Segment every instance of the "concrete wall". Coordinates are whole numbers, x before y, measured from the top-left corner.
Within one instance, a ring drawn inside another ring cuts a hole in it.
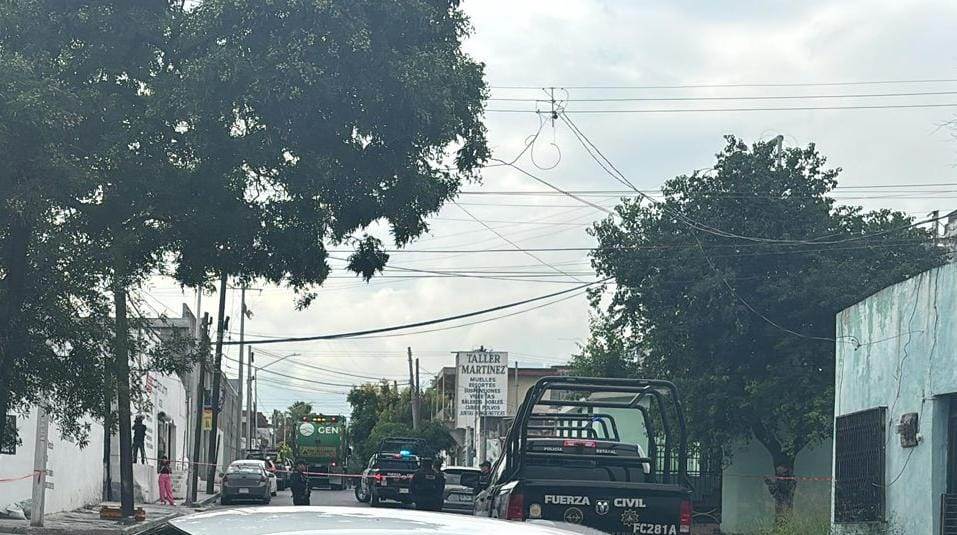
[[[723,533],[751,533],[761,527],[771,525],[774,517],[774,502],[764,481],[765,476],[773,474],[773,466],[770,454],[758,441],[754,440],[735,449],[730,462],[723,471],[722,494],[721,528]],[[832,443],[828,442],[799,452],[795,465],[795,476],[806,478],[820,478],[799,481],[795,491],[794,511],[799,518],[828,518],[830,514]]]
[[[939,532],[939,496],[945,492],[947,396],[957,392],[957,265],[949,264],[888,288],[841,312],[837,318],[837,354],[835,415],[841,415],[883,406],[888,408],[886,462],[885,466],[887,526],[838,526],[837,533],[861,533],[889,527],[901,533],[930,534]],[[895,429],[902,413],[917,412],[924,441],[915,448],[901,448]]]
[[[89,444],[84,448],[63,438],[55,425],[51,424],[49,430],[49,440],[53,447],[48,453],[48,469],[53,470],[53,477],[47,480],[54,482],[54,489],[46,491],[45,510],[47,514],[75,509],[90,504],[99,502],[102,491],[103,471],[102,455],[103,449],[103,430],[94,425],[89,438]],[[31,409],[26,418],[17,415],[17,425],[22,444],[17,447],[16,455],[0,455],[0,480],[33,474],[36,430],[36,409]],[[0,506],[32,499],[32,477],[11,482],[0,482]]]

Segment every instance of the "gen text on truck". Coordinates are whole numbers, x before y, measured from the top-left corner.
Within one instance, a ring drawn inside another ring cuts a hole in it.
[[[569,377],[544,377],[528,391],[507,436],[501,455],[494,464],[488,486],[477,495],[474,508],[477,515],[520,521],[541,519],[582,525],[609,533],[669,535],[691,534],[692,517],[691,490],[687,477],[686,437],[685,424],[675,386],[670,382],[654,380]]]

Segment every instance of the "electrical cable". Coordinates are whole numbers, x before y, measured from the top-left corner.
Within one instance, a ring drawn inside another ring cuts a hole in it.
[[[517,251],[523,248],[478,218],[471,212],[465,208],[457,204],[453,201],[463,212],[491,232],[514,247]],[[561,274],[571,278],[580,283],[586,282],[574,275],[572,275],[547,262],[533,253],[528,251],[522,251],[528,256],[537,261],[541,264]]]
[[[708,108],[681,108],[669,109],[661,108],[655,109],[651,108],[645,109],[617,109],[565,110],[562,114],[618,114],[622,113],[633,114],[682,113],[736,112],[789,111],[807,111],[870,110],[897,109],[912,109],[957,107],[957,103],[927,103],[923,104],[895,104],[831,106],[762,107]],[[506,109],[486,108],[484,112],[503,113],[533,113],[537,114],[550,113],[537,110],[523,109]]]
[[[572,294],[553,301],[541,304],[530,308],[491,318],[469,322],[452,326],[404,333],[366,336],[359,337],[358,339],[382,338],[412,335],[429,333],[455,329],[463,327],[495,321],[537,310],[586,294],[587,290],[582,290],[577,293]]]
[[[255,341],[256,345],[317,340],[328,340],[344,338],[352,338],[367,335],[383,333],[442,323],[475,316],[515,307],[534,302],[543,300],[577,291],[610,280],[610,277],[602,280],[584,284],[571,288],[535,297],[460,314],[407,324],[357,331],[324,335],[297,337],[292,337]],[[239,342],[230,341],[223,344],[235,345]]]
[[[909,229],[946,218],[946,214],[905,225],[892,229],[836,240],[824,241],[818,238],[806,240],[786,240],[742,235],[729,232],[700,223],[675,210],[670,209],[661,202],[640,190],[631,184],[624,175],[588,138],[567,115],[562,113],[561,117],[576,137],[594,159],[598,160],[588,147],[591,147],[616,173],[610,172],[599,160],[599,164],[603,167],[610,176],[629,185],[634,191],[669,215],[677,219],[686,225],[694,229],[718,236],[770,244],[793,245],[831,245],[863,240]]]
[[[561,87],[565,89],[587,89],[606,90],[629,89],[679,89],[702,88],[738,88],[761,87],[811,87],[844,86],[879,85],[906,84],[955,83],[957,79],[898,79],[894,80],[852,81],[826,82],[756,82],[696,84],[652,85],[571,85],[498,85],[490,86],[491,89],[532,89],[537,90],[549,87]]]
[[[957,95],[957,91],[932,91],[924,92],[845,94],[785,95],[759,95],[737,96],[696,96],[674,97],[616,97],[594,98],[565,98],[562,102],[650,102],[716,101],[739,100],[783,100],[806,99],[876,98],[930,96]],[[523,102],[547,103],[551,100],[539,98],[501,97],[490,97],[488,101]]]

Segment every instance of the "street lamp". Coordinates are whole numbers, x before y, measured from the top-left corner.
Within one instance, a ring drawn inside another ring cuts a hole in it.
[[[259,371],[291,357],[302,355],[298,353],[293,353],[280,357],[273,361],[262,366],[253,366],[253,352],[251,347],[249,362],[250,372],[248,377],[247,392],[248,397],[247,402],[247,426],[248,430],[247,443],[247,448],[251,448],[255,442],[258,426],[255,421],[256,413],[253,400],[258,398],[258,381],[256,381]],[[252,388],[257,389],[254,394]]]

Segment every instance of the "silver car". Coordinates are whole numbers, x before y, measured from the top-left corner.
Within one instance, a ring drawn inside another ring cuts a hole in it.
[[[228,505],[240,501],[254,501],[264,504],[270,504],[272,493],[272,482],[266,471],[261,464],[248,461],[235,461],[229,465],[222,478],[220,501],[222,505]]]
[[[391,534],[414,535],[567,535],[572,533],[598,535],[602,532],[579,526],[556,524],[540,525],[466,516],[412,510],[346,507],[284,507],[239,508],[211,511],[173,519],[158,535],[315,535],[348,533],[352,535],[378,535]]]
[[[450,512],[472,514],[475,495],[482,472],[478,468],[451,466],[442,470],[445,476],[445,493],[443,507],[443,511]]]

